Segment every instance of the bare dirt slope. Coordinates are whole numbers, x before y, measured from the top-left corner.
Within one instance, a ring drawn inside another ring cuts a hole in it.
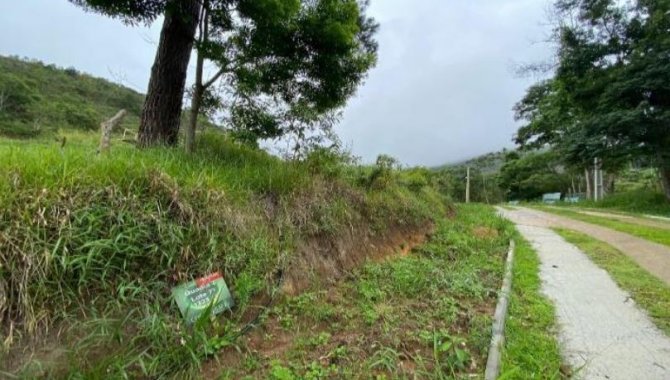
[[[542,291],[554,302],[557,312],[560,342],[562,353],[575,372],[575,378],[590,379],[670,379],[670,339],[654,326],[645,313],[640,310],[625,292],[618,287],[606,272],[591,262],[587,256],[547,227],[558,222],[544,219],[542,213],[536,214],[530,210],[521,209],[516,211],[501,210],[502,214],[517,223],[519,231],[535,248],[541,260],[540,274],[543,282]]]
[[[503,214],[517,224],[549,228],[554,227],[566,228],[587,234],[597,239],[607,243],[629,256],[641,266],[668,284],[670,284],[670,247],[655,243],[624,233],[607,228],[588,223],[540,211],[520,207],[512,211],[502,209]]]

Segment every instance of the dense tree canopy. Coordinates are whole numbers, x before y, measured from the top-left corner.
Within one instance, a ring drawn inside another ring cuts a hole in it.
[[[139,22],[143,22],[150,23],[163,14],[171,1],[165,0],[69,0],[75,4],[81,6],[88,10],[96,11],[109,16],[120,18],[131,24],[135,24]]]
[[[209,80],[200,76],[192,93],[200,98],[191,105],[197,112],[202,107],[222,106],[227,119],[234,128],[249,131],[259,137],[275,137],[295,128],[315,125],[326,115],[342,107],[375,62],[377,45],[373,38],[378,25],[365,15],[366,2],[351,0],[205,0],[199,2],[198,38],[194,34],[192,39],[199,54],[199,68],[206,59],[216,65],[217,71]],[[129,23],[148,22],[167,12],[182,18],[186,17],[175,1],[73,0],[78,4],[95,11],[121,18]],[[150,86],[148,98],[152,96]]]
[[[572,164],[585,163],[597,156],[615,170],[633,157],[651,158],[658,168],[667,194],[670,199],[670,16],[670,0],[640,0],[624,3],[613,0],[559,0],[555,6],[563,22],[555,29],[558,45],[558,60],[554,78],[531,87],[526,96],[516,107],[517,117],[528,123],[519,130],[516,142],[533,148],[547,144],[562,152],[567,162]]]
[[[201,102],[200,97],[219,100],[214,107],[223,105],[228,123],[236,131],[260,138],[269,138],[279,136],[293,129],[312,125],[323,120],[325,115],[343,106],[355,90],[367,71],[375,63],[377,46],[372,37],[377,25],[363,14],[365,5],[353,0],[286,1],[274,0],[253,0],[221,2],[206,0],[198,40],[198,69],[202,64],[202,60],[209,60],[216,65],[218,72],[208,81],[197,78],[193,93],[192,110],[196,111]],[[221,79],[218,87],[209,88],[217,79]],[[196,77],[201,73],[197,68]]]
[[[518,152],[511,152],[506,155],[505,162],[500,171],[498,179],[500,187],[505,189],[507,197],[514,200],[532,200],[541,196],[545,193],[561,192],[567,193],[571,183],[571,177],[567,172],[556,152],[550,151],[543,152],[530,152],[522,154]]]

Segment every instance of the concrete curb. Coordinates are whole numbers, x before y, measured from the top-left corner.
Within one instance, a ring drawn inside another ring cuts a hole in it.
[[[512,274],[512,270],[515,246],[515,242],[511,239],[505,267],[505,272],[502,286],[494,316],[494,321],[492,329],[492,336],[485,373],[485,380],[496,380],[499,375],[500,370],[501,350],[504,343],[504,331],[509,301],[509,297],[511,292]]]

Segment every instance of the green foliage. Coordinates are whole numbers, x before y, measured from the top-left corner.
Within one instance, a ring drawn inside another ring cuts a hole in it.
[[[379,155],[376,160],[376,162],[369,176],[364,181],[369,188],[383,189],[388,187],[395,183],[397,171],[400,169],[400,163],[393,157],[386,155]]]
[[[419,168],[414,168],[403,171],[400,177],[400,181],[407,187],[414,192],[418,192],[425,188],[429,186],[432,178],[432,173],[429,169],[421,167],[417,167]]]
[[[501,187],[506,190],[508,199],[517,200],[530,200],[540,197],[543,193],[558,192],[566,192],[570,185],[570,177],[563,167],[559,158],[555,152],[549,151],[543,152],[531,152],[523,153],[513,152],[507,155],[505,163],[501,169],[499,177],[499,183]]]
[[[372,372],[378,378],[413,378],[442,379],[472,377],[482,374],[491,332],[491,313],[500,284],[509,235],[513,231],[509,223],[496,215],[492,208],[479,205],[461,205],[455,210],[453,218],[439,217],[428,241],[406,254],[392,256],[385,260],[372,260],[353,270],[341,281],[330,284],[327,288],[315,287],[274,307],[270,314],[280,321],[291,320],[282,330],[268,329],[263,341],[272,351],[272,356],[264,359],[264,363],[251,373],[234,364],[236,377],[247,375],[257,378],[270,378],[278,367],[298,378],[368,378]],[[275,321],[270,319],[266,326],[275,326]],[[278,351],[278,342],[286,342]],[[486,230],[486,234],[472,233]]]
[[[29,119],[30,115],[30,109],[39,99],[34,83],[26,83],[25,80],[12,73],[3,70],[0,74],[0,110],[4,117],[12,117],[21,120]]]
[[[438,371],[454,376],[460,371],[464,370],[471,360],[471,356],[469,352],[463,349],[466,345],[465,342],[460,341],[446,333],[433,333],[433,354],[437,363],[439,363],[441,367]]]
[[[270,374],[271,379],[276,380],[292,380],[296,378],[290,369],[283,366],[279,362],[274,362],[271,367]]]
[[[523,120],[529,123],[519,129],[514,140],[523,147],[537,149],[542,148],[547,144],[556,144],[560,142],[564,130],[572,126],[574,116],[568,99],[559,82],[554,80],[547,80],[534,85],[529,88],[524,98],[516,104],[514,108],[516,121]]]
[[[232,345],[254,298],[274,288],[273,274],[291,257],[307,236],[342,235],[353,228],[386,231],[391,225],[415,229],[444,213],[444,202],[427,187],[416,193],[397,183],[387,189],[369,193],[366,187],[355,186],[359,168],[347,166],[334,152],[313,153],[321,158],[300,162],[286,162],[258,150],[232,143],[222,134],[204,133],[199,154],[190,156],[180,150],[161,148],[138,151],[133,146],[116,145],[108,156],[96,155],[97,135],[70,132],[66,146],[41,142],[0,140],[0,172],[8,174],[0,179],[0,292],[10,288],[0,318],[4,335],[24,344],[27,335],[46,342],[45,330],[63,328],[62,352],[72,352],[71,357],[58,357],[57,363],[45,363],[43,371],[31,365],[10,370],[27,377],[58,377],[66,373],[76,377],[161,377],[193,374],[200,362],[219,348]],[[222,271],[238,305],[233,313],[188,328],[171,303],[169,290],[173,285],[215,270]],[[336,314],[329,308],[312,309],[312,315],[325,320]]]
[[[126,109],[129,113],[120,128],[136,129],[143,100],[142,95],[125,87],[80,73],[73,69],[64,69],[34,61],[27,61],[12,57],[0,57],[0,112],[0,135],[11,137],[34,137],[44,133],[52,133],[58,129],[92,130],[99,128],[100,122],[109,118],[121,109]]]
[[[447,194],[451,199],[463,202],[465,201],[465,193],[467,172],[467,168],[470,167],[470,180],[471,184],[470,193],[470,201],[490,204],[501,202],[504,198],[504,194],[502,190],[498,185],[498,176],[507,151],[503,151],[485,154],[457,164],[445,166],[437,168],[432,177],[433,186],[439,189],[443,194]]]
[[[670,26],[670,4],[665,0],[641,0],[623,3],[612,0],[588,0],[568,1],[558,0],[556,4],[557,15],[566,20],[556,30],[558,65],[554,78],[531,87],[526,96],[516,107],[517,116],[528,123],[519,130],[517,142],[528,147],[549,144],[563,154],[565,163],[585,166],[595,157],[602,158],[607,170],[617,171],[632,159],[646,159],[659,169],[666,196],[670,200],[670,131],[667,127],[670,123],[670,61],[667,57],[670,50],[670,35],[666,32]]]
[[[602,201],[596,202],[589,201],[580,203],[579,207],[590,207],[612,209],[627,212],[641,213],[665,216],[670,216],[670,203],[662,192],[646,189],[638,189],[636,190],[619,192],[606,196]]]
[[[99,12],[109,16],[121,18],[125,21],[132,24],[140,22],[150,23],[165,12],[166,8],[172,6],[168,0],[75,0],[68,0],[72,3],[82,7],[87,10]]]
[[[657,171],[651,168],[642,168],[638,169],[634,168],[629,168],[629,169],[621,171],[617,179],[616,188],[616,192],[628,192],[641,190],[652,191],[659,191],[658,175]]]
[[[308,1],[292,1],[247,0],[230,3],[210,1],[211,15],[209,20],[213,27],[206,40],[199,48],[204,57],[218,63],[230,79],[231,91],[239,95],[233,103],[230,121],[234,129],[264,138],[284,135],[297,128],[317,128],[324,118],[343,106],[375,62],[377,46],[372,37],[377,27],[373,20],[364,15],[365,10],[356,0],[334,1],[330,0]]]
[[[317,147],[308,153],[304,162],[311,174],[322,175],[326,178],[336,178],[346,176],[347,167],[354,164],[358,161],[348,153],[340,150],[336,147],[329,148],[323,147]]]
[[[224,108],[228,123],[238,139],[247,144],[254,145],[255,140],[293,134],[302,139],[312,131],[327,128],[376,62],[377,44],[373,37],[377,29],[377,23],[365,14],[367,2],[355,0],[230,0],[178,1],[156,0],[133,1],[69,0],[88,10],[123,19],[129,23],[150,22],[163,14],[193,20],[194,14],[198,16],[198,37],[193,29],[194,48],[198,51],[195,86],[192,93],[194,114],[211,114],[218,108]],[[220,70],[209,79],[202,78],[202,68],[205,60],[211,60]],[[213,83],[222,78],[219,94],[211,90]],[[187,139],[187,149],[193,150],[192,139]]]

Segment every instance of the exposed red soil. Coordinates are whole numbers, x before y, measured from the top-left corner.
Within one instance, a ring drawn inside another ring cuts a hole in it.
[[[307,240],[299,248],[294,260],[290,264],[289,268],[284,274],[282,293],[289,295],[295,295],[318,282],[325,284],[332,284],[347,274],[353,269],[360,266],[367,260],[381,260],[394,255],[406,255],[415,247],[424,243],[433,231],[433,224],[426,224],[420,227],[401,227],[393,229],[382,235],[373,235],[367,230],[351,229],[336,238],[324,236],[315,237]]]
[[[433,232],[433,224],[428,224],[417,228],[396,228],[381,236],[373,236],[368,232],[356,232],[352,230],[336,239],[324,237],[317,237],[310,239],[300,247],[295,259],[285,273],[281,290],[283,295],[294,296],[315,285],[331,286],[367,260],[377,261],[407,255],[416,247],[424,243]],[[238,349],[230,347],[223,350],[213,359],[203,364],[201,375],[208,380],[218,378],[222,368],[239,366],[247,355],[255,355],[268,359],[279,358],[293,346],[298,331],[308,331],[313,332],[327,331],[327,326],[299,324],[295,331],[288,331],[281,326],[276,316],[270,316],[266,322],[243,337]],[[354,349],[361,347],[375,347],[375,333],[369,332],[364,335],[356,332],[346,331],[334,335],[329,339],[329,343],[319,348],[319,361],[323,364],[332,364],[333,358],[327,355],[334,347],[345,346]],[[416,366],[412,359],[412,349],[408,347],[409,351],[404,354],[401,366],[404,373],[413,374]],[[328,302],[332,304],[339,303],[345,297],[336,290],[326,294]]]

